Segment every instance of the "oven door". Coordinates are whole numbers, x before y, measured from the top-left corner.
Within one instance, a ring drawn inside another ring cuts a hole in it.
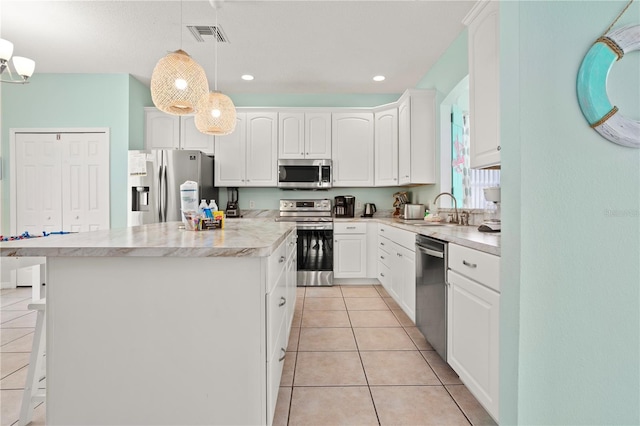
[[[297,241],[297,286],[303,287],[308,286],[332,286],[333,282],[333,224],[324,222],[298,222],[297,227],[298,240]]]

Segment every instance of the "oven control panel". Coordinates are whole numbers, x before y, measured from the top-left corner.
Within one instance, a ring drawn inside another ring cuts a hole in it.
[[[282,199],[280,201],[280,211],[299,212],[331,212],[331,201],[328,199],[300,199],[296,200]]]

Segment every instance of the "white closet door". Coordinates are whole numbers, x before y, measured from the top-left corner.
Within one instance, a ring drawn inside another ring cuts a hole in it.
[[[62,230],[61,188],[60,184],[61,180],[60,151],[55,134],[34,134],[16,134],[16,178],[17,182],[16,228],[15,233],[20,234],[26,231],[33,235],[41,235],[43,231],[50,232]]]
[[[48,232],[70,231],[77,232],[110,228],[109,144],[108,133],[98,132],[96,133],[16,133],[15,138],[15,218],[16,229],[12,231],[18,234],[26,231],[34,235],[41,235],[43,231]]]
[[[105,133],[67,133],[61,135],[60,147],[61,151],[62,176],[61,185],[63,224],[63,231],[80,232],[109,228],[109,146]]]

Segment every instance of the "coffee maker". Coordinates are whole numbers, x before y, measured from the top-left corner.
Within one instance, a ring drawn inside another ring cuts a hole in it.
[[[226,217],[234,218],[241,217],[239,208],[238,193],[238,187],[228,187],[228,198],[226,210]]]
[[[353,218],[355,211],[355,197],[350,195],[344,196],[336,196],[334,199],[334,217],[349,217]]]
[[[479,231],[484,232],[501,232],[500,206],[501,196],[500,191],[500,187],[488,187],[483,189],[484,195],[487,201],[484,214],[483,223],[478,228]]]

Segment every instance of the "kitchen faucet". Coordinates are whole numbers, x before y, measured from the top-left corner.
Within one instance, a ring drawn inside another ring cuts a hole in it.
[[[440,196],[444,195],[448,195],[453,199],[454,203],[455,213],[453,219],[456,224],[459,224],[459,217],[456,198],[450,193],[446,192],[441,192],[443,193],[438,194],[433,201],[434,206],[437,206],[436,202]]]

